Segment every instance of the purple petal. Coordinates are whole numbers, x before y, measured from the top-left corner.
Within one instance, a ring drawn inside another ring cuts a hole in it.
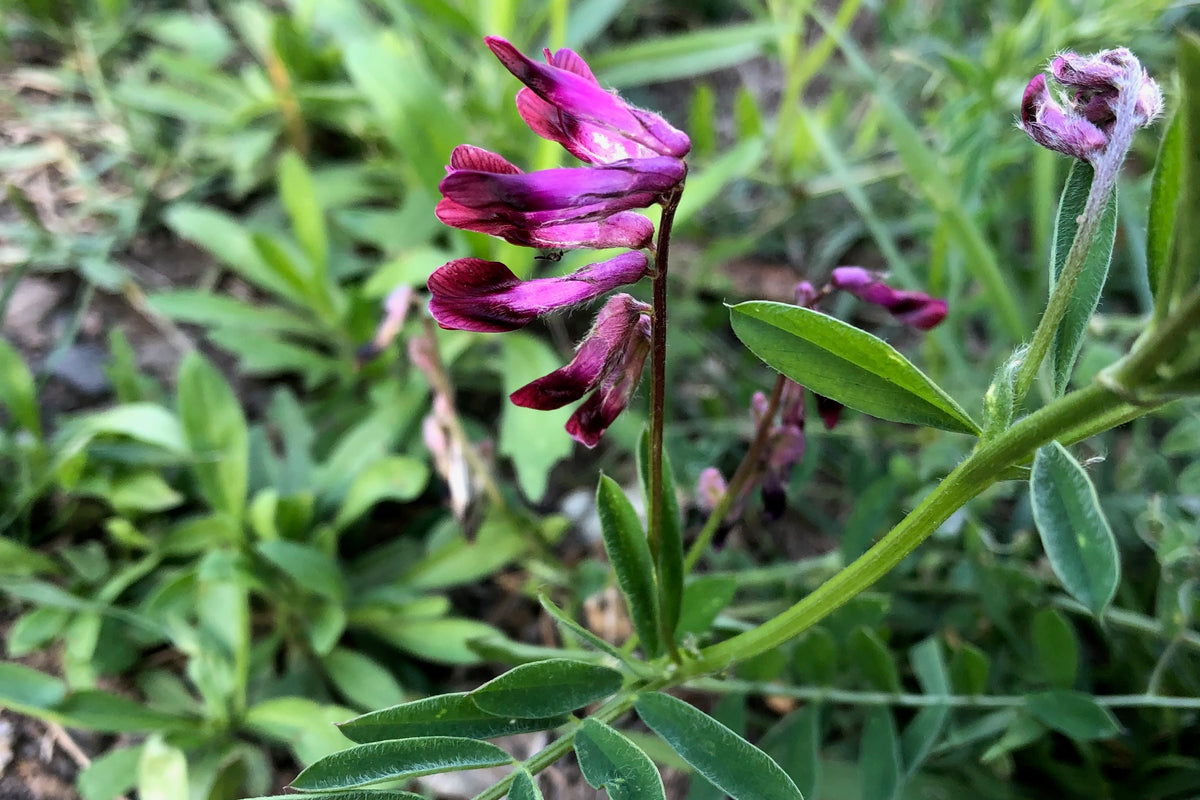
[[[848,291],[861,300],[884,308],[903,323],[922,330],[930,330],[945,318],[948,308],[946,302],[922,292],[894,289],[882,281],[877,274],[860,267],[838,267],[833,270],[830,283],[836,288]]]
[[[584,268],[562,277],[520,281],[504,264],[475,258],[464,258],[449,262],[436,270],[427,281],[432,296],[429,307],[431,314],[441,327],[482,332],[503,332],[519,329],[541,315],[557,309],[593,299],[619,286],[636,282],[644,275],[648,263],[645,254],[632,252]]]
[[[599,384],[602,378],[620,364],[624,349],[639,318],[647,307],[626,294],[617,294],[602,307],[591,330],[580,346],[569,364],[518,389],[509,396],[514,405],[543,410],[555,409],[580,399]]]
[[[638,320],[620,353],[620,360],[602,380],[600,386],[569,418],[565,427],[571,437],[590,448],[595,447],[606,430],[627,406],[638,384],[650,347],[650,321],[648,316],[643,315]]]
[[[690,151],[690,139],[655,115],[632,108],[617,96],[599,86],[591,72],[572,51],[560,51],[549,58],[550,64],[540,64],[528,58],[503,38],[486,36],[485,42],[505,67],[542,99],[563,113],[579,120],[597,124],[662,155],[681,157]]]
[[[446,172],[469,170],[501,174],[522,174],[523,171],[496,153],[471,145],[457,145],[452,152]]]
[[[814,395],[818,413],[826,430],[832,430],[838,423],[844,409],[842,404],[830,398],[820,395]]]

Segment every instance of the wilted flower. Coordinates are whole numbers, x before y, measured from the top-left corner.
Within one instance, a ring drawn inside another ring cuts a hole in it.
[[[697,501],[700,507],[707,512],[712,512],[718,507],[728,490],[727,482],[718,468],[710,466],[701,471],[697,483]]]
[[[1103,156],[1121,160],[1130,144],[1133,130],[1147,125],[1161,112],[1163,104],[1161,91],[1129,50],[1119,48],[1085,56],[1067,52],[1055,57],[1049,68],[1060,85],[1075,91],[1061,103],[1052,96],[1044,75],[1036,75],[1026,87],[1022,100],[1019,127],[1041,146],[1093,163]]]
[[[572,437],[589,447],[594,447],[606,429],[626,407],[638,383],[649,348],[650,334],[649,306],[625,294],[617,294],[603,306],[591,331],[583,341],[569,364],[520,388],[510,395],[511,402],[519,406],[545,410],[557,408],[580,399],[587,393],[593,393],[569,419],[566,428]]]

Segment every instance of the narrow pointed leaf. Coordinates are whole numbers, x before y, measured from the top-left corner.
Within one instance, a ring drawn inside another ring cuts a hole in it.
[[[569,616],[564,610],[560,608],[543,593],[539,593],[538,599],[544,610],[553,618],[560,628],[582,639],[597,649],[611,656],[619,661],[629,663],[629,657],[611,644],[584,627]]]
[[[600,665],[565,659],[548,659],[519,666],[483,685],[471,693],[471,699],[486,712],[520,718],[542,718],[567,713],[617,692],[624,682],[621,672]]]
[[[1149,284],[1157,306],[1168,299],[1159,295],[1162,288],[1170,289],[1172,281],[1164,278],[1170,269],[1171,249],[1177,219],[1178,201],[1182,187],[1183,139],[1182,114],[1174,114],[1165,129],[1159,151],[1152,180],[1146,239],[1146,258]]]
[[[319,792],[315,793],[275,795],[251,798],[247,800],[426,800],[425,796],[411,792],[396,790],[378,790],[363,789],[332,793]]]
[[[1076,691],[1052,690],[1031,695],[1026,698],[1027,707],[1030,713],[1042,723],[1076,740],[1083,741],[1113,737],[1121,732],[1120,726],[1109,711],[1096,703],[1090,696]]]
[[[507,796],[509,800],[544,800],[531,774],[525,768],[518,768],[514,773],[512,782]]]
[[[726,727],[687,703],[662,693],[651,693],[639,697],[635,705],[640,718],[693,768],[735,800],[802,800],[802,795],[788,774],[766,754]]]
[[[66,687],[60,680],[50,675],[14,662],[0,662],[0,706],[11,708],[28,713],[34,710],[46,710],[61,702],[66,693]]]
[[[419,739],[390,740],[361,745],[326,756],[303,770],[291,784],[291,788],[303,791],[333,790],[359,787],[386,780],[401,780],[437,773],[506,765],[512,762],[511,756],[490,743],[457,737],[428,737]]]
[[[495,716],[484,711],[465,692],[432,697],[371,712],[352,719],[338,727],[347,738],[358,743],[367,743],[393,739],[433,736],[451,736],[481,739],[551,729],[566,723],[566,716],[550,716],[542,718],[519,718]]]
[[[931,706],[920,710],[903,730],[900,740],[905,774],[912,776],[927,757],[943,733],[950,709],[946,706]],[[930,637],[911,649],[910,660],[922,689],[928,695],[945,696],[951,693],[950,676],[938,638]]]
[[[248,474],[248,430],[241,406],[225,379],[215,367],[195,351],[185,357],[179,368],[177,401],[180,422],[195,459],[192,468],[202,493],[213,508],[236,520],[241,518],[246,501]]]
[[[313,266],[314,272],[310,279],[310,284],[315,291],[322,288],[328,256],[327,234],[322,209],[311,174],[301,157],[293,151],[288,151],[279,160],[278,171],[279,194],[290,218],[295,235]]]
[[[658,605],[653,565],[645,533],[637,513],[619,485],[609,477],[602,475],[597,490],[597,508],[605,547],[619,586],[628,606],[631,620],[647,657],[654,658],[661,654],[659,635]]]
[[[665,790],[658,770],[648,756],[630,740],[609,726],[589,717],[581,725],[576,735],[574,746],[581,771],[588,784],[594,788],[604,788],[611,800],[665,800]]]
[[[1080,350],[1087,325],[1095,311],[1108,273],[1117,228],[1117,195],[1115,186],[1101,215],[1099,226],[1087,252],[1084,266],[1057,331],[1049,354],[1055,393],[1059,397],[1064,393]],[[1094,174],[1092,165],[1077,160],[1071,168],[1060,200],[1051,259],[1051,291],[1056,284],[1078,230],[1078,220],[1084,211]]]
[[[5,339],[0,339],[0,408],[5,408],[10,416],[16,423],[40,439],[42,435],[42,430],[33,377],[20,354]]]
[[[787,715],[765,733],[761,741],[762,749],[777,761],[805,796],[816,795],[820,787],[822,768],[820,754],[821,737],[820,724],[820,704],[810,703],[802,708]]]
[[[975,434],[980,432],[978,425],[935,383],[883,340],[837,319],[810,309],[781,303],[753,301],[730,307],[732,326],[739,339],[766,364],[818,394],[882,419]]]
[[[661,539],[656,561],[659,590],[660,637],[666,637],[661,643],[664,647],[673,636],[679,620],[682,602],[684,572],[683,567],[682,523],[675,488],[674,477],[668,454],[663,451],[662,524]],[[645,496],[649,498],[650,436],[646,429],[641,436],[639,447],[639,468]]]
[[[862,736],[859,760],[859,768],[862,789],[861,797],[876,800],[891,800],[899,796],[904,784],[899,741],[890,709],[885,706],[870,710]]]
[[[1200,228],[1194,221],[1200,218],[1200,37],[1193,32],[1185,32],[1179,36],[1177,61],[1180,87],[1181,149],[1183,156],[1181,167],[1180,192],[1176,214],[1181,224],[1176,229],[1174,250],[1158,296],[1164,305],[1162,311],[1196,284],[1200,269]]]
[[[1034,460],[1030,488],[1033,516],[1047,556],[1054,571],[1069,593],[1099,618],[1114,596],[1120,578],[1119,555],[1114,537],[1099,502],[1095,489],[1084,470],[1063,446],[1055,442],[1039,448]]]

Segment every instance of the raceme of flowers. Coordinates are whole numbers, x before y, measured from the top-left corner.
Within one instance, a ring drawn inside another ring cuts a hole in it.
[[[633,107],[600,85],[583,59],[571,50],[545,51],[546,64],[531,60],[502,38],[486,37],[486,43],[503,65],[527,86],[516,94],[517,111],[536,134],[559,144],[588,166],[525,172],[496,153],[466,144],[456,147],[439,188],[443,197],[435,210],[439,219],[452,227],[489,234],[519,246],[556,249],[626,248],[630,251],[559,277],[519,280],[505,264],[477,258],[459,258],[440,267],[429,278],[430,314],[444,328],[489,332],[515,331],[547,313],[596,299],[645,276],[650,263],[643,249],[653,248],[654,223],[632,210],[656,204],[684,182],[689,138],[656,114]],[[628,404],[638,384],[650,346],[650,307],[627,294],[616,294],[605,303],[571,363],[515,391],[510,398],[517,405],[544,410],[560,407],[588,396],[568,420],[566,430],[575,439],[591,448]]]

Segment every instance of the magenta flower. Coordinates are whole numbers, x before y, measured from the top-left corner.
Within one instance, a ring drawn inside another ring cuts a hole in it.
[[[452,227],[486,233],[523,246],[555,248],[647,247],[654,233],[651,221],[627,209],[652,205],[662,193],[681,181],[685,171],[681,161],[660,157],[640,165],[629,162],[601,168],[556,169],[526,174],[499,155],[476,147],[460,144],[452,153],[447,177],[439,185],[444,196],[435,210],[439,219]]]
[[[834,288],[848,291],[862,301],[883,307],[901,322],[921,330],[929,330],[939,324],[945,317],[948,311],[946,302],[921,292],[895,289],[883,282],[877,274],[860,267],[847,266],[833,269],[831,284]]]
[[[1050,69],[1056,80],[1074,93],[1061,102],[1051,95],[1044,74],[1036,75],[1027,85],[1022,99],[1019,127],[1041,146],[1093,163],[1108,153],[1112,144],[1116,142],[1118,164],[1129,146],[1133,130],[1147,125],[1161,112],[1163,104],[1161,91],[1129,50],[1120,48],[1085,56],[1065,52],[1053,59]]]
[[[606,261],[590,265],[566,276],[521,281],[503,263],[474,258],[457,259],[438,268],[428,279],[427,286],[432,296],[429,305],[430,313],[442,328],[484,332],[505,332],[522,328],[538,316],[562,308],[591,300],[620,286],[637,282],[645,273],[648,262],[643,252],[629,252]]]
[[[600,85],[583,59],[569,49],[561,49],[554,54],[544,51],[547,64],[539,64],[521,53],[507,41],[498,37],[486,37],[485,42],[505,67],[528,87],[517,95],[518,111],[533,131],[542,137],[559,143],[581,160],[593,164],[606,164],[627,159],[644,159],[657,155],[681,158],[690,151],[690,139],[657,115],[632,107]]]
[[[510,400],[518,406],[546,410],[557,408],[580,399],[589,392],[594,392],[567,422],[567,431],[572,437],[589,447],[594,447],[605,430],[626,407],[638,383],[649,348],[650,322],[646,313],[651,308],[626,294],[617,294],[603,306],[591,331],[584,340],[569,364],[520,388],[510,395]]]

